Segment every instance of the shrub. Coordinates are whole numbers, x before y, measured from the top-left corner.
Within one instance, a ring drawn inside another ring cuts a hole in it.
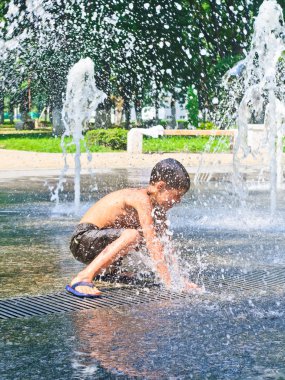
[[[150,128],[154,126],[160,125],[166,128],[169,126],[169,122],[168,120],[160,119],[152,119],[148,120],[144,120],[141,125],[137,126],[134,127],[137,127]]]
[[[189,122],[187,121],[189,120],[185,120],[181,119],[182,120],[177,120],[178,125],[178,129],[188,129]]]
[[[13,124],[5,122],[4,124],[0,124],[0,128],[13,128],[16,126]]]
[[[198,125],[197,129],[206,130],[216,129],[216,125],[215,127],[214,123],[210,122],[202,122]]]
[[[110,147],[115,150],[126,150],[127,146],[127,131],[123,129],[119,128],[112,129],[98,129],[87,132],[86,137],[86,142],[88,147],[95,145]]]
[[[163,119],[159,119],[157,123],[159,125],[164,126],[162,127],[167,127],[169,123],[168,122],[168,121]]]
[[[122,126],[118,124],[111,124],[110,130],[111,129],[118,129],[122,128]]]

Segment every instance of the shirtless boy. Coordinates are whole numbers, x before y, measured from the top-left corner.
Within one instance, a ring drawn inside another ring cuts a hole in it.
[[[101,273],[122,257],[142,244],[146,245],[149,255],[153,261],[154,267],[163,284],[168,288],[171,284],[171,276],[165,256],[163,243],[160,238],[166,231],[166,212],[175,204],[180,202],[181,198],[190,188],[190,179],[188,173],[181,163],[173,159],[166,159],[157,163],[152,170],[149,184],[147,188],[139,189],[123,189],[108,194],[92,206],[83,217],[74,232],[71,241],[70,248],[75,258],[88,265],[74,277],[70,284],[66,286],[66,290],[79,297],[96,297],[102,293],[93,285],[93,278]],[[192,283],[185,279],[184,284],[185,290],[198,287]]]

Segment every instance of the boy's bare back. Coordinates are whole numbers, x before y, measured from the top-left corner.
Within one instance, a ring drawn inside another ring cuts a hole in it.
[[[153,206],[146,189],[123,189],[111,193],[107,195],[94,204],[86,213],[81,220],[80,223],[91,223],[100,228],[124,228],[141,229],[141,221],[144,224],[146,217],[148,220],[148,224],[152,222],[152,215],[151,217]]]

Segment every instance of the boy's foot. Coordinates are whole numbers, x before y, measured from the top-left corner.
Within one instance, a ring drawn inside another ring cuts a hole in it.
[[[94,286],[92,287],[87,285],[83,285],[83,284],[75,287],[76,291],[80,293],[96,296],[98,296],[102,294],[102,293],[99,289]],[[86,279],[78,278],[80,277],[76,277],[71,281],[70,285],[71,287],[75,284],[79,282],[93,283],[89,281],[91,280]]]
[[[191,291],[198,292],[203,292],[203,289],[196,284],[187,280],[186,280],[184,284],[183,290],[187,292],[193,292]]]

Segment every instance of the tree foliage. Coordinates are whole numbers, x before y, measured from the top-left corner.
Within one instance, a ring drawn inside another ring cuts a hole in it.
[[[8,93],[20,93],[20,83],[30,78],[32,85],[32,93],[46,99],[47,103],[60,105],[65,88],[67,74],[70,67],[82,57],[89,57],[94,61],[97,86],[109,95],[121,96],[127,102],[142,102],[151,94],[152,99],[157,99],[162,92],[171,94],[176,99],[185,98],[189,85],[194,85],[198,92],[200,108],[210,108],[212,98],[222,75],[238,60],[243,56],[249,45],[252,31],[253,18],[257,13],[262,0],[239,0],[235,2],[228,0],[135,0],[131,1],[121,0],[76,0],[39,0],[36,6],[34,1],[15,0],[1,2],[0,10],[2,47],[4,52],[0,67],[2,85]],[[285,0],[279,0],[283,8]]]

